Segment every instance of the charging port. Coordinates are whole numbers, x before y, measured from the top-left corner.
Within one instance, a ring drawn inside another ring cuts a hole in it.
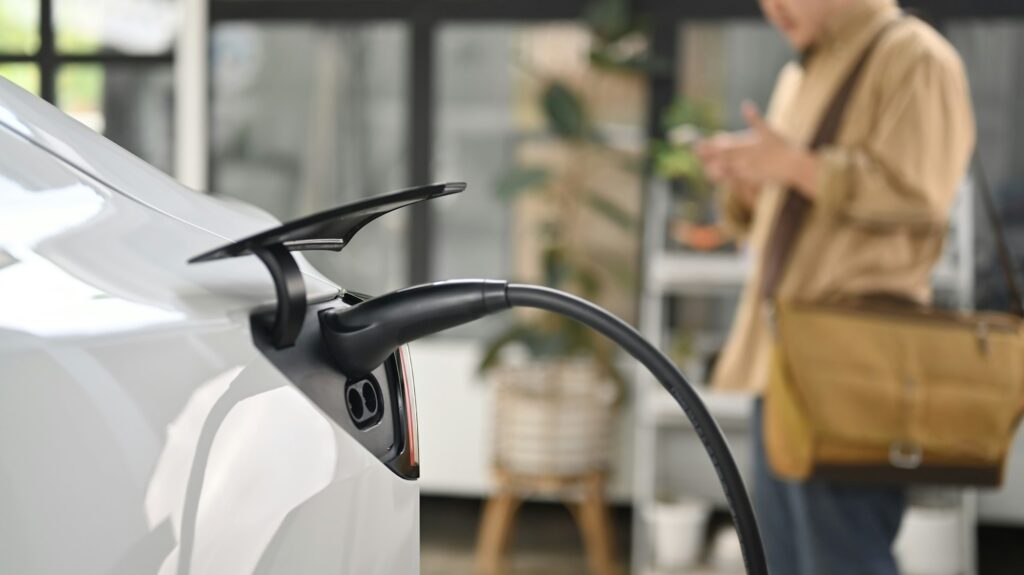
[[[371,375],[347,384],[345,394],[346,402],[349,414],[358,429],[365,430],[379,423],[383,415],[383,407],[382,392],[378,383]]]

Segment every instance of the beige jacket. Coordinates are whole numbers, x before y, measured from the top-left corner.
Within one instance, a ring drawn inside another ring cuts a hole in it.
[[[969,164],[975,133],[969,89],[961,60],[953,48],[933,29],[917,19],[907,18],[883,37],[865,68],[847,108],[836,145],[820,149],[819,193],[793,248],[777,294],[780,300],[822,302],[869,293],[887,293],[930,302],[930,275],[942,251],[951,205]],[[834,93],[877,30],[899,12],[894,0],[860,0],[831,22],[826,33],[802,66],[791,63],[780,72],[767,116],[769,123],[791,140],[808,144]],[[762,391],[767,384],[772,339],[760,290],[763,249],[782,203],[782,190],[772,185],[763,190],[753,211],[746,208],[737,196],[723,189],[720,200],[726,225],[746,241],[753,264],[730,335],[712,380],[716,389]]]

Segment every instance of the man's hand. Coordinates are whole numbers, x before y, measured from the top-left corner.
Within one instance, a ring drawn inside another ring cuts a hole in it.
[[[744,102],[742,110],[750,129],[745,132],[721,134],[700,142],[697,147],[697,153],[709,178],[716,183],[730,185],[740,190],[758,189],[768,183],[795,187],[812,200],[817,190],[817,158],[804,147],[792,144],[770,127],[752,102]],[[746,202],[752,201],[747,194],[743,194]]]

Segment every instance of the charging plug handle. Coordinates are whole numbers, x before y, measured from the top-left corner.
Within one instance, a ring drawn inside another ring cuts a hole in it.
[[[598,331],[619,345],[647,368],[677,402],[690,420],[714,467],[732,512],[748,574],[768,575],[765,553],[750,499],[724,435],[698,394],[674,364],[661,352],[647,341],[631,326],[593,303],[560,291],[544,287],[483,280],[456,280],[412,287],[371,299],[350,308],[321,312],[320,319],[325,345],[341,370],[348,377],[361,377],[376,368],[399,346],[424,336],[457,326],[511,307],[528,307],[548,310],[574,319]]]
[[[405,288],[361,303],[351,308],[324,311],[320,313],[321,332],[326,346],[342,373],[351,378],[364,376],[383,363],[399,346],[422,337],[464,324],[510,307],[506,294],[508,282],[487,280],[454,280]]]

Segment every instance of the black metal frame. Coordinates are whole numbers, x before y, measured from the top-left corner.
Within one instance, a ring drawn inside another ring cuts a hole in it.
[[[0,54],[0,63],[33,63],[37,65],[40,79],[39,96],[56,106],[56,77],[61,66],[67,64],[108,64],[163,65],[173,63],[173,53],[169,52],[155,55],[134,55],[111,52],[98,52],[94,54],[61,54],[56,47],[56,39],[53,21],[53,0],[40,0],[39,37],[40,44],[36,54]]]

